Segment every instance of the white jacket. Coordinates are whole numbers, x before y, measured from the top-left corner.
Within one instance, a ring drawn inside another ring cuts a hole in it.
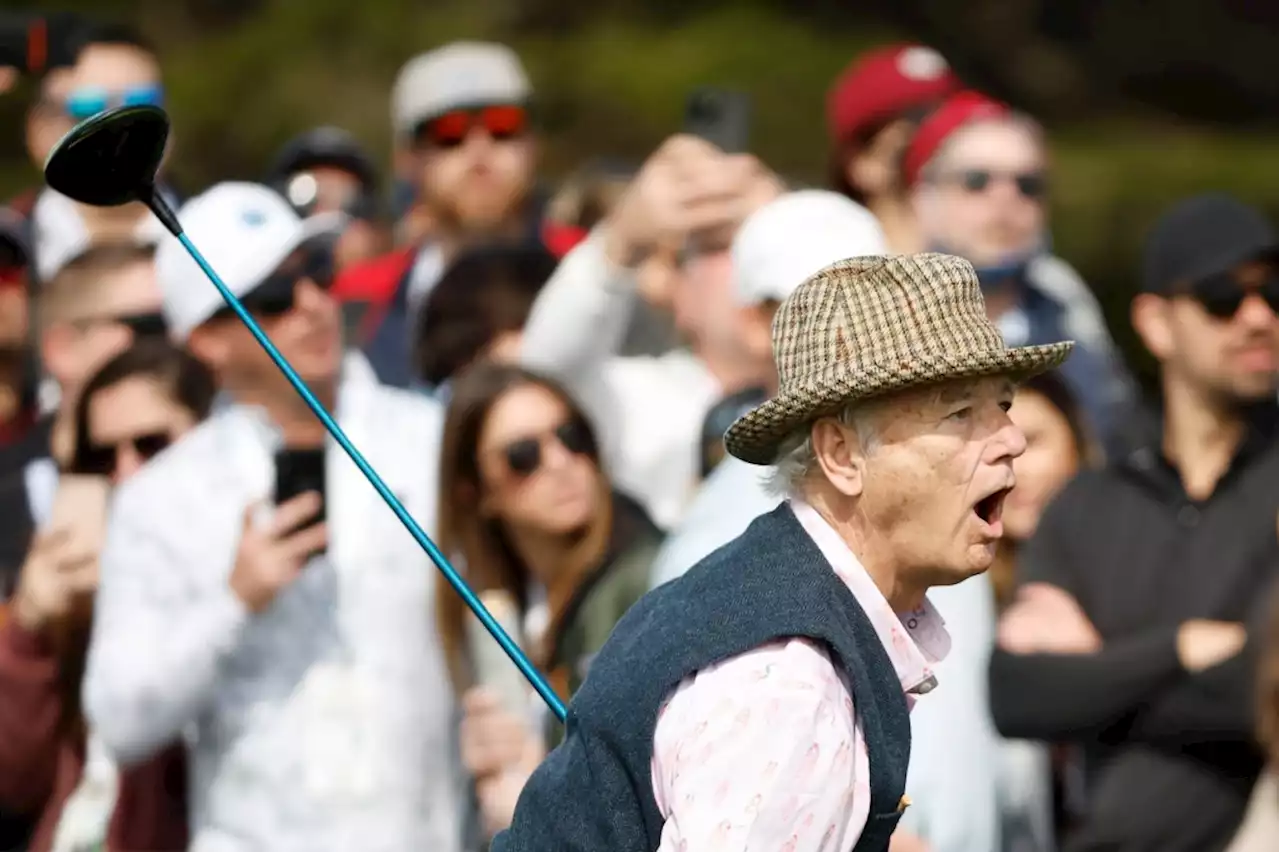
[[[108,535],[84,686],[84,706],[92,728],[122,765],[142,760],[184,733],[191,755],[192,850],[196,852],[336,852],[458,849],[462,806],[453,730],[454,702],[432,616],[436,569],[346,455],[330,441],[327,463],[328,554],[314,559],[262,614],[249,615],[228,586],[246,505],[271,498],[278,433],[259,410],[233,405],[218,413],[161,455],[117,491]],[[427,531],[435,527],[442,411],[429,399],[379,385],[364,362],[349,359],[335,412],[342,427]]]

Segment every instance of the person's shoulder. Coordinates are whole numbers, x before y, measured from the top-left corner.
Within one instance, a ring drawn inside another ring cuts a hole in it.
[[[419,432],[426,441],[442,430],[447,407],[430,395],[414,390],[401,388],[379,383],[371,395],[373,403],[378,408],[380,421],[384,424]]]

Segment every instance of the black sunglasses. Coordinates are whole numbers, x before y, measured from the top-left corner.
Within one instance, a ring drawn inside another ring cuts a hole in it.
[[[90,475],[110,476],[117,470],[119,449],[128,445],[145,461],[149,461],[173,443],[171,435],[165,432],[152,432],[124,438],[113,445],[90,444],[84,448],[77,464],[77,472]]]
[[[262,318],[276,318],[286,314],[294,308],[297,287],[304,280],[309,280],[322,289],[327,290],[332,283],[334,276],[332,240],[317,239],[288,258],[275,270],[239,300],[249,313]],[[213,319],[226,319],[234,317],[235,313],[230,307],[224,305],[213,314]]]
[[[1250,286],[1241,282],[1232,271],[1223,272],[1202,279],[1194,283],[1188,288],[1186,295],[1195,300],[1207,313],[1216,318],[1226,320],[1234,317],[1245,300],[1255,294],[1262,298],[1274,313],[1280,312],[1280,280],[1276,270],[1271,270],[1258,286]]]
[[[1036,200],[1043,198],[1047,194],[1048,184],[1047,177],[1043,172],[1037,171],[1010,173],[984,169],[966,169],[955,173],[944,179],[954,182],[970,193],[980,193],[985,191],[994,183],[1001,180],[1010,180],[1022,196],[1029,199]]]
[[[167,325],[164,317],[160,312],[134,314],[104,315],[83,318],[72,322],[83,328],[111,324],[123,325],[131,331],[136,338],[164,338],[167,334]]]
[[[514,441],[503,447],[503,454],[508,468],[515,475],[522,478],[533,475],[542,465],[544,441],[548,438],[554,439],[569,453],[594,459],[596,455],[596,446],[591,434],[585,423],[575,419],[566,422],[557,427],[545,436],[531,436]]]

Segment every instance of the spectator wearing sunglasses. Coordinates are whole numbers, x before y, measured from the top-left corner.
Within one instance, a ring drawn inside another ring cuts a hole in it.
[[[0,505],[5,524],[0,530],[0,578],[12,575],[30,547],[32,530],[44,524],[51,510],[60,471],[71,462],[75,444],[74,414],[76,402],[86,381],[101,365],[142,337],[164,337],[165,323],[160,311],[160,292],[156,279],[153,248],[126,242],[95,245],[66,265],[36,293],[37,345],[47,384],[44,412],[26,437],[0,452]]]
[[[51,86],[46,86],[40,108],[48,117],[48,127],[60,136],[77,123],[110,108],[126,105],[164,105],[164,95],[156,52],[142,36],[126,26],[113,23],[86,24],[80,37],[76,61],[67,74],[60,74]],[[136,239],[142,242],[155,242],[164,231],[155,218],[140,202],[109,208],[82,205],[45,187],[32,207],[32,220],[35,269],[39,282],[51,279],[62,265],[93,243],[109,240]],[[162,183],[161,188],[171,202],[176,202],[171,190]]]
[[[71,837],[87,844],[106,842],[109,849],[184,849],[187,842],[185,753],[176,741],[149,760],[120,774],[82,718],[79,699],[91,610],[70,605],[72,601],[95,592],[96,572],[77,567],[76,545],[69,538],[48,534],[37,542],[23,565],[21,581],[0,631],[0,777],[13,783],[0,785],[2,804],[36,815],[30,850],[66,849]],[[142,340],[111,359],[89,380],[75,405],[76,447],[71,466],[72,473],[108,477],[117,485],[136,474],[143,463],[208,416],[216,392],[211,374],[196,359],[161,339]]]
[[[921,120],[902,157],[902,173],[926,248],[964,257],[977,268],[988,310],[1010,346],[1033,345],[1071,338],[1078,343],[1061,371],[1076,398],[1080,399],[1093,430],[1110,451],[1119,451],[1118,433],[1132,402],[1133,386],[1108,331],[1097,299],[1069,266],[1050,253],[1047,204],[1049,165],[1041,128],[1032,119],[978,93],[964,90],[949,97]]]
[[[567,701],[586,676],[592,659],[626,610],[647,591],[649,569],[661,533],[638,504],[615,491],[600,464],[595,435],[582,410],[558,384],[517,367],[489,363],[467,370],[455,383],[445,429],[440,501],[440,547],[464,565],[468,580],[479,593],[504,593],[524,617],[526,646],[563,701]],[[488,687],[476,663],[482,650],[469,645],[465,621],[471,617],[459,597],[446,589],[436,596],[438,619],[454,685],[463,695],[462,759],[474,779],[484,826],[489,835],[508,826],[522,783],[561,734],[560,722],[545,716],[545,733],[529,724],[528,707],[512,708]]]
[[[341,269],[352,263],[369,259],[386,251],[391,245],[379,206],[377,170],[370,156],[351,134],[339,127],[323,126],[305,131],[287,142],[275,156],[268,170],[266,182],[280,191],[303,219],[321,213],[343,213],[347,218],[334,251],[335,268]]]
[[[1061,848],[1066,852],[1160,849],[1175,852],[1224,848],[1239,823],[1262,762],[1254,737],[1254,648],[1245,638],[1275,600],[1277,491],[1277,255],[1276,228],[1258,212],[1225,195],[1207,195],[1186,200],[1163,215],[1147,239],[1141,291],[1132,302],[1131,317],[1138,336],[1160,366],[1161,410],[1123,456],[1101,470],[1079,474],[1047,507],[1027,545],[1019,552],[1018,589],[999,626],[990,679],[994,722],[1006,736],[1076,743],[1083,752],[1087,803]]]
[[[468,245],[478,242],[544,243],[543,199],[535,184],[537,145],[532,109],[533,90],[519,59],[508,47],[492,43],[456,42],[415,57],[401,69],[392,94],[393,128],[405,167],[412,163],[419,203],[434,224],[429,241],[352,269],[334,289],[340,300],[370,305],[360,325],[359,341],[382,380],[403,388],[412,382],[412,336],[425,300],[453,259]]]
[[[157,264],[171,336],[211,368],[223,393],[215,414],[115,490],[83,690],[87,718],[119,765],[134,766],[185,733],[191,770],[192,848],[247,852],[260,849],[390,852],[459,849],[461,806],[454,738],[455,706],[435,628],[431,561],[340,449],[251,334],[175,239],[160,247]],[[340,308],[327,290],[324,247],[340,217],[301,218],[275,190],[259,184],[222,182],[180,208],[179,222],[207,259],[411,515],[434,527],[443,410],[435,400],[380,385],[362,356],[343,347]],[[117,448],[119,463],[141,449]]]

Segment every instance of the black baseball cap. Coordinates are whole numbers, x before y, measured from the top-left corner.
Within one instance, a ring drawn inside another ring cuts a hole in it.
[[[1179,287],[1229,271],[1241,263],[1259,259],[1275,259],[1277,254],[1277,230],[1259,211],[1224,193],[1210,193],[1189,198],[1177,204],[1159,219],[1148,235],[1144,252],[1142,286],[1145,292],[1170,296]]]
[[[278,152],[272,162],[267,178],[267,183],[278,183],[301,171],[322,166],[330,166],[349,172],[357,178],[367,191],[373,191],[377,183],[377,171],[372,159],[356,139],[348,132],[338,127],[324,126],[308,130],[290,140]]]

